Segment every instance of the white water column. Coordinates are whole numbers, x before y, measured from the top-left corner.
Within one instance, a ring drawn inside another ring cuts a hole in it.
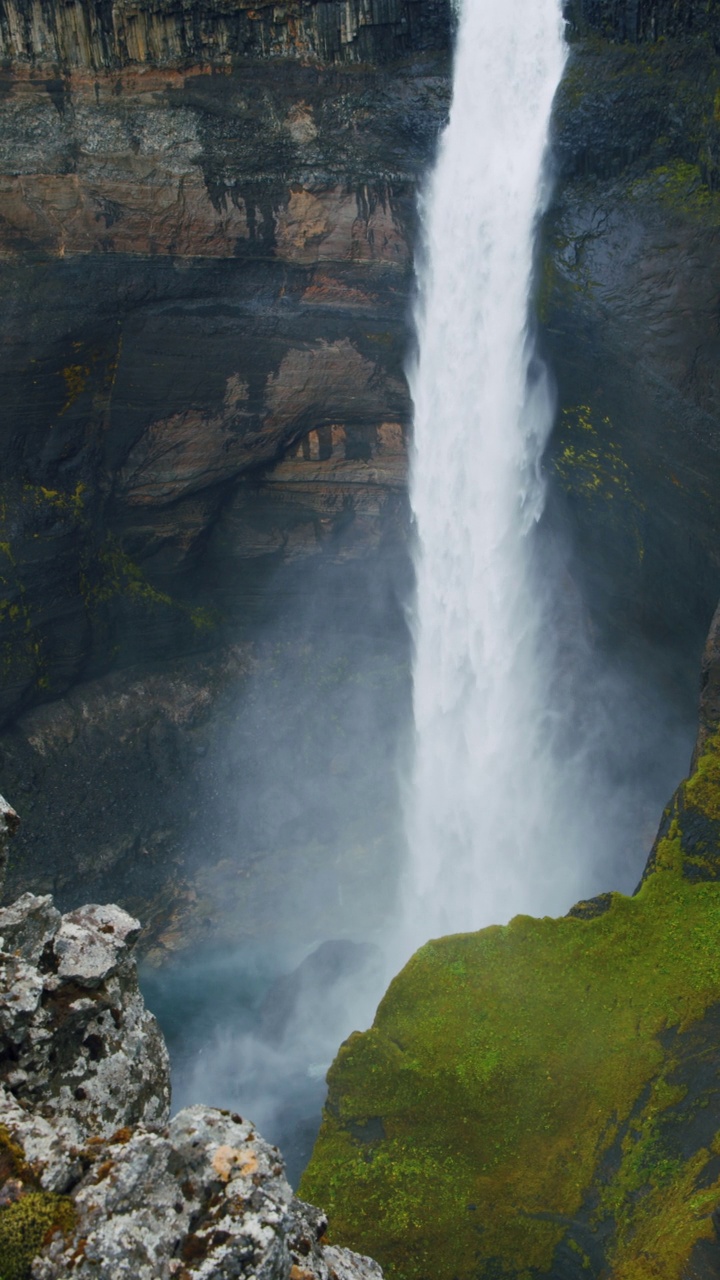
[[[551,744],[555,722],[546,669],[544,588],[532,570],[532,532],[544,504],[539,464],[550,423],[549,396],[528,337],[528,311],[535,232],[542,205],[550,109],[566,57],[560,0],[464,0],[460,10],[451,113],[422,203],[424,253],[418,270],[417,361],[410,378],[415,411],[411,498],[417,531],[414,686],[414,759],[406,799],[407,870],[404,891],[403,945],[412,946],[430,937],[503,921],[519,911],[558,910],[558,891],[553,871],[558,829],[566,803]]]

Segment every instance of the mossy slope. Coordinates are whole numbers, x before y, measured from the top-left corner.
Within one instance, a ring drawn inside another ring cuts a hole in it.
[[[715,1050],[720,1020],[720,884],[687,874],[681,806],[668,811],[652,872],[633,899],[612,894],[608,910],[594,918],[516,919],[507,926],[433,941],[420,950],[391,985],[370,1031],[349,1038],[330,1071],[328,1103],[320,1136],[301,1186],[301,1195],[328,1207],[333,1239],[376,1257],[391,1277],[483,1280],[612,1276],[616,1280],[674,1280],[702,1274],[702,1256],[716,1250],[712,1212],[720,1202],[720,1078]],[[681,795],[712,824],[720,794],[715,782],[720,740],[710,736]]]
[[[42,1191],[31,1166],[27,1163],[22,1148],[14,1142],[4,1125],[0,1125],[0,1280],[30,1280],[32,1261],[55,1233],[69,1231],[75,1222],[74,1205],[68,1197]]]

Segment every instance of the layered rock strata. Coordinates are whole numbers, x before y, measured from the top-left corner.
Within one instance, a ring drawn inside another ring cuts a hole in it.
[[[442,0],[307,3],[284,5],[76,5],[59,9],[7,4],[0,11],[0,297],[3,478],[0,487],[0,763],[5,788],[18,794],[37,775],[58,800],[40,810],[27,803],[10,892],[53,890],[66,905],[90,894],[140,904],[205,896],[184,873],[178,832],[211,825],[215,780],[198,792],[195,748],[218,758],[229,706],[244,696],[251,641],[271,623],[273,643],[299,637],[310,597],[320,617],[332,611],[334,635],[317,655],[318,665],[339,663],[358,635],[379,636],[387,664],[399,668],[408,650],[400,601],[407,584],[406,438],[410,408],[404,374],[416,190],[447,108],[450,6]],[[109,797],[101,832],[78,822],[72,850],[63,845],[52,816],[98,788]],[[115,736],[104,710],[122,702],[124,727]],[[129,825],[107,830],[111,811],[133,815]],[[242,775],[255,768],[253,749],[239,764]],[[37,703],[52,703],[46,717],[32,720]],[[168,778],[184,774],[169,799]],[[294,615],[283,634],[278,613]],[[58,700],[80,685],[67,707]],[[375,786],[385,789],[381,762]]]
[[[296,1200],[285,1178],[281,1155],[237,1115],[194,1105],[168,1121],[169,1081],[167,1054],[157,1026],[138,993],[132,948],[140,926],[116,906],[89,906],[61,917],[50,899],[28,894],[0,912],[0,1261],[6,1280],[49,1280],[69,1276],[112,1280],[130,1270],[142,1280],[216,1280],[249,1276],[286,1280],[382,1280],[379,1268],[368,1259],[323,1243],[327,1221],[320,1211]]]
[[[0,540],[0,650],[3,666],[3,715],[61,692],[80,676],[141,655],[162,658],[215,643],[248,622],[257,589],[282,563],[320,554],[361,561],[402,535],[408,397],[403,375],[416,187],[447,106],[448,6],[433,0],[392,0],[381,6],[323,3],[206,8],[75,6],[54,12],[5,6],[0,21],[6,57],[0,108],[0,244],[6,361],[0,371],[6,405]]]

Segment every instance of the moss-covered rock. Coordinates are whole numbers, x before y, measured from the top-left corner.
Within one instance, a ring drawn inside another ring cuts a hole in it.
[[[693,772],[668,809],[655,850],[652,872],[632,899],[613,893],[606,910],[554,919],[515,918],[509,925],[429,942],[393,982],[369,1031],[349,1038],[331,1069],[324,1123],[300,1192],[328,1206],[333,1239],[376,1257],[392,1278],[448,1280],[551,1277],[555,1280],[610,1275],[616,1280],[674,1279],[718,1273],[702,1269],[718,1248],[712,1213],[720,1203],[720,1082],[716,1049],[720,1027],[720,895],[710,846],[720,830],[720,734],[706,735]]]
[[[31,1263],[42,1247],[56,1231],[67,1232],[72,1228],[75,1220],[74,1206],[69,1198],[37,1191],[27,1194],[15,1202],[0,1210],[0,1280],[27,1280],[31,1273]]]

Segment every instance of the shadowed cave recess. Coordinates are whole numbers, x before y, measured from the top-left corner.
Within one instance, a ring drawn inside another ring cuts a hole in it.
[[[285,5],[28,3],[0,0],[0,357],[2,468],[0,479],[0,788],[22,816],[4,896],[51,892],[62,911],[88,901],[119,903],[143,922],[143,988],[169,1039],[178,1105],[197,1100],[241,1110],[282,1146],[295,1181],[310,1157],[330,1062],[343,1036],[369,1022],[385,985],[403,849],[402,794],[410,743],[412,536],[407,483],[418,192],[450,105],[453,14],[444,0],[295,0]],[[536,571],[563,579],[556,678],[570,685],[578,714],[566,747],[572,755],[592,719],[596,811],[608,819],[604,841],[577,853],[582,890],[558,896],[556,911],[609,889],[630,893],[640,879],[664,804],[687,770],[696,728],[697,669],[718,593],[718,334],[717,21],[713,5],[577,2],[566,9],[570,50],[551,125],[552,191],[537,242],[531,325],[554,390],[554,424],[544,458],[546,501],[535,544]]]

